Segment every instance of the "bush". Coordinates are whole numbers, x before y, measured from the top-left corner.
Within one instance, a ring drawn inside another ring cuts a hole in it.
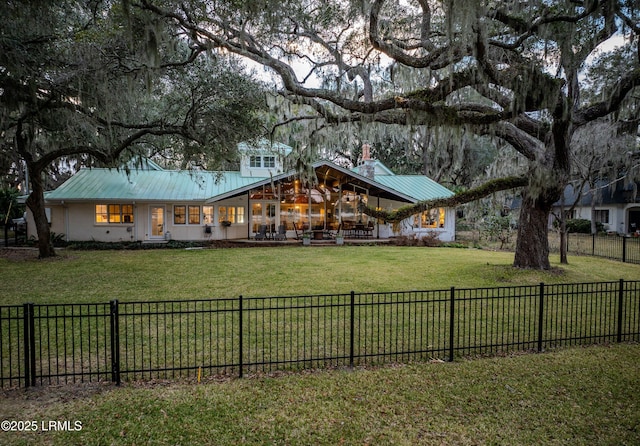
[[[68,245],[68,249],[79,250],[133,250],[170,249],[180,249],[206,247],[210,245],[210,242],[190,241],[179,241],[173,240],[166,243],[156,243],[144,244],[140,241],[130,242],[104,242],[92,240],[93,241],[80,241],[70,242]]]
[[[405,236],[405,235],[394,238],[394,244],[398,246],[416,246],[437,247],[442,246],[443,242],[439,240],[437,232],[433,231],[420,238],[415,236]]]
[[[590,220],[586,219],[570,219],[566,221],[566,226],[567,232],[572,233],[578,233],[591,234],[591,224]],[[597,232],[604,232],[604,225],[601,223],[596,223],[596,228]]]
[[[511,238],[515,232],[515,226],[510,216],[488,216],[482,220],[480,229],[482,236],[491,241],[499,240],[501,244],[499,249],[504,249],[505,245],[509,244]]]

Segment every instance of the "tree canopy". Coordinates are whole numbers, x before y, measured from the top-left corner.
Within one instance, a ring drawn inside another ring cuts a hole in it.
[[[315,1],[245,1],[135,0],[130,4],[155,13],[181,30],[194,48],[234,53],[263,66],[275,75],[277,93],[295,105],[283,118],[287,123],[314,122],[313,137],[333,126],[401,125],[410,128],[457,127],[474,134],[501,140],[528,163],[523,192],[514,265],[520,267],[549,268],[547,234],[549,213],[569,178],[572,163],[571,144],[576,130],[602,118],[612,121],[629,120],[634,136],[637,131],[637,110],[632,93],[640,83],[638,8],[633,0],[544,1],[446,0],[412,0],[404,2],[346,0],[334,2]],[[615,71],[589,71],[603,44],[616,38],[619,49],[605,53]],[[607,150],[603,137],[594,141],[600,150]],[[322,136],[331,141],[331,129]]]
[[[261,85],[244,74],[229,57],[215,57],[204,47],[190,45],[159,17],[139,9],[129,9],[124,2],[110,1],[28,0],[3,2],[0,6],[1,25],[0,30],[0,160],[9,166],[24,163],[29,174],[31,189],[27,202],[35,218],[41,257],[54,255],[44,208],[45,173],[61,165],[74,169],[83,166],[99,165],[117,167],[135,154],[168,157],[181,163],[183,167],[203,166],[214,169],[233,159],[238,142],[256,137],[261,133],[261,112],[265,104]]]

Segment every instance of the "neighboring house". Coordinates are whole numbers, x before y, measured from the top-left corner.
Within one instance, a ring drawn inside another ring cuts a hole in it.
[[[266,225],[272,232],[283,226],[290,238],[303,229],[335,230],[341,225],[368,224],[372,238],[386,238],[400,234],[421,236],[434,231],[442,241],[453,241],[455,236],[455,209],[434,209],[406,220],[394,230],[391,224],[376,221],[363,214],[357,205],[362,202],[378,208],[390,210],[422,200],[451,196],[452,192],[427,177],[419,175],[395,175],[378,161],[366,160],[363,165],[375,164],[374,172],[359,173],[364,166],[349,170],[327,161],[313,163],[318,183],[312,187],[302,184],[293,172],[283,172],[284,158],[291,152],[288,146],[266,144],[253,148],[239,146],[242,155],[240,171],[222,172],[165,170],[150,161],[128,171],[112,169],[82,169],[57,189],[46,194],[46,204],[52,232],[65,235],[68,241],[149,241],[170,239],[196,241],[253,238],[261,225]],[[28,229],[35,228],[30,215]]]
[[[574,210],[569,213],[568,217],[572,219],[586,219],[591,221],[593,217],[597,223],[602,223],[606,231],[629,235],[640,235],[640,194],[635,193],[633,184],[627,185],[620,181],[612,185],[605,183],[598,183],[595,188],[591,189],[587,185],[581,192],[572,185],[566,187],[564,193],[564,207],[568,210],[576,203]],[[554,204],[554,212],[559,215],[561,201]]]

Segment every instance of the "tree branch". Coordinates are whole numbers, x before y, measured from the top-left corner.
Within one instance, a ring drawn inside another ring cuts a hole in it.
[[[581,126],[587,123],[616,111],[629,92],[640,85],[640,68],[637,68],[622,76],[614,85],[607,99],[595,104],[579,110],[575,113],[572,121],[575,126]]]
[[[451,197],[433,199],[419,202],[409,206],[405,206],[393,211],[378,210],[368,206],[364,206],[361,211],[372,217],[384,220],[388,222],[397,223],[416,214],[438,207],[453,207],[481,199],[497,192],[526,186],[529,182],[528,178],[515,176],[492,180],[478,187],[457,194]]]

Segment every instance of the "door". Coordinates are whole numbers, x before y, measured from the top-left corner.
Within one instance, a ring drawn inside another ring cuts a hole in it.
[[[255,202],[252,204],[251,219],[251,226],[254,233],[258,231],[260,225],[266,225],[268,232],[275,232],[277,229],[277,223],[276,214],[277,210],[276,206],[276,202]]]
[[[629,210],[628,215],[628,232],[632,234],[640,234],[640,212],[637,208],[633,208],[633,210]]]
[[[150,233],[150,238],[164,238],[165,228],[165,220],[164,216],[165,210],[163,206],[151,206],[150,209],[150,224],[151,228]]]

